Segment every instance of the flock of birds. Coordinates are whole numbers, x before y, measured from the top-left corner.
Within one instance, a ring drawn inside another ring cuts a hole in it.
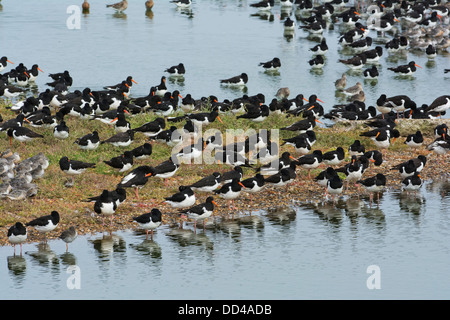
[[[334,199],[345,190],[344,182],[362,186],[370,193],[370,204],[375,193],[378,199],[386,184],[386,177],[381,173],[368,177],[364,176],[372,162],[376,167],[382,164],[388,148],[401,135],[395,127],[398,120],[407,118],[426,119],[441,117],[450,106],[450,95],[436,97],[429,105],[418,107],[415,101],[404,95],[389,97],[382,95],[376,100],[376,106],[366,107],[363,99],[358,99],[361,89],[361,83],[347,88],[345,74],[335,82],[336,89],[349,96],[351,102],[335,106],[326,114],[318,96],[312,95],[307,99],[301,94],[289,100],[289,88],[281,88],[269,104],[263,94],[220,101],[214,95],[195,100],[189,93],[184,97],[177,91],[169,92],[163,75],[160,83],[151,87],[148,95],[141,97],[131,97],[131,87],[137,83],[131,76],[114,85],[106,86],[101,90],[69,90],[74,81],[68,71],[48,75],[52,80],[45,85],[50,87],[38,94],[14,101],[20,95],[26,95],[26,86],[35,81],[41,70],[37,64],[30,68],[20,65],[0,75],[0,95],[6,99],[16,116],[0,122],[0,132],[6,132],[12,145],[12,139],[24,142],[45,138],[26,125],[51,129],[54,137],[60,140],[67,140],[71,134],[64,118],[99,120],[114,127],[115,134],[103,140],[95,131],[74,140],[79,148],[92,151],[105,142],[124,149],[133,143],[135,134],[143,134],[149,141],[103,162],[125,174],[114,190],[103,190],[100,195],[83,200],[94,203],[94,212],[112,220],[117,209],[127,198],[127,189],[134,188],[137,199],[140,189],[153,177],[163,178],[165,183],[178,171],[183,162],[191,163],[202,157],[206,149],[214,150],[214,163],[231,165],[234,169],[222,173],[214,172],[190,185],[181,185],[177,193],[165,198],[163,202],[179,210],[180,214],[189,218],[205,222],[217,205],[213,195],[228,201],[231,212],[235,207],[233,202],[244,190],[251,193],[261,192],[268,187],[277,188],[299,182],[296,168],[306,168],[310,179],[312,170],[323,164],[328,167],[313,179]],[[326,1],[323,5],[314,6],[307,0],[280,0],[281,6],[293,6],[310,14],[306,23],[300,27],[312,33],[323,32],[323,20],[332,15],[354,26],[338,40],[344,45],[360,51],[354,58],[340,61],[350,67],[360,69],[367,63],[377,61],[383,51],[377,48],[372,49],[368,31],[387,32],[393,21],[403,18],[414,24],[406,30],[435,30],[425,22],[438,15],[440,20],[448,17],[448,8],[430,1],[375,2],[380,14],[377,21],[387,22],[366,27],[353,7],[338,14],[334,11],[346,3],[339,0]],[[243,141],[226,145],[221,133],[192,142],[202,129],[221,119],[222,114],[231,115],[239,119],[262,123],[272,114],[281,114],[299,121],[278,129],[296,134],[290,138],[285,138],[280,145],[272,141],[268,130],[262,130]],[[337,121],[363,120],[370,129],[360,134],[362,138],[370,138],[376,146],[377,150],[366,150],[362,141],[356,140],[352,145],[325,152],[312,148],[317,139],[314,129],[322,117]],[[0,157],[3,183],[2,196],[7,197],[17,181],[30,185],[32,180],[42,176],[49,163],[44,152],[20,162],[18,155],[7,149]],[[8,238],[13,246],[24,243],[27,238],[27,226],[45,234],[55,229],[60,221],[60,214],[53,210],[50,215],[39,217],[24,224],[18,222],[8,229]],[[422,185],[420,174],[427,161],[426,156],[421,155],[392,167],[401,174],[403,190],[415,193]],[[171,147],[185,143],[184,147],[156,166],[141,165],[133,168],[137,160],[145,159],[152,156],[152,142],[162,142]],[[450,149],[450,138],[446,124],[439,124],[434,131],[434,142],[425,147],[429,150],[444,156]],[[162,223],[162,213],[158,208],[132,219],[153,238],[153,231]],[[59,161],[60,170],[71,176],[79,175],[97,164],[63,157]],[[152,112],[157,118],[133,129],[126,117],[136,117]],[[421,131],[408,135],[404,142],[413,149],[422,148],[424,141]],[[242,86],[248,82],[247,73],[219,81],[223,86]],[[171,77],[183,77],[186,71],[184,65],[180,63],[164,70]],[[275,58],[258,65],[269,72],[281,68],[281,59]],[[385,45],[390,51],[405,50],[402,38],[395,37]],[[62,233],[60,238],[68,244],[76,238],[78,232],[72,227]],[[415,71],[415,61],[392,69],[393,73],[410,73]],[[274,0],[266,0],[250,5],[261,10],[271,10]],[[316,58],[327,53],[325,40],[312,49]],[[210,193],[204,203],[196,204],[197,192]],[[0,59],[0,73],[12,62],[6,56]],[[292,146],[297,157],[287,150],[279,155],[279,147],[284,145]],[[244,167],[255,169],[255,176],[244,178]],[[422,19],[417,22],[409,21],[414,12],[420,13]],[[351,158],[349,162],[344,164],[346,151]],[[285,31],[290,29],[289,17],[285,23]],[[258,160],[262,164],[257,168],[251,160]],[[126,0],[125,7],[111,6],[117,10],[126,10]],[[319,67],[320,61],[315,60],[312,66]],[[176,127],[175,123],[184,123],[182,128]],[[404,35],[407,41],[414,35]],[[439,42],[439,35],[432,38]],[[74,183],[73,179],[66,186]]]

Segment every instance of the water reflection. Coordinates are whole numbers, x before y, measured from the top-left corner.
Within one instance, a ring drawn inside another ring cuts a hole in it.
[[[7,263],[8,269],[15,278],[15,280],[18,279],[22,279],[23,281],[27,267],[26,260],[23,256],[14,255],[12,256],[8,256],[7,259]]]
[[[296,214],[297,214],[295,209],[290,207],[275,207],[273,208],[269,208],[265,216],[273,225],[288,225],[296,219]]]
[[[141,242],[136,244],[130,244],[130,247],[135,250],[139,253],[145,256],[149,256],[152,258],[157,259],[161,259],[162,257],[162,250],[159,244],[153,240],[149,240],[145,239]]]
[[[26,254],[33,258],[32,262],[33,261],[36,262],[41,266],[48,267],[52,270],[59,270],[59,259],[57,255],[50,247],[49,243],[40,243],[36,245],[37,251],[26,252]]]
[[[59,257],[62,264],[67,266],[76,265],[77,265],[77,259],[75,255],[73,253],[69,252],[62,253]]]
[[[173,241],[177,243],[181,247],[193,246],[197,246],[202,247],[208,250],[214,250],[214,244],[206,233],[194,233],[194,231],[190,229],[181,228],[177,227],[172,227],[166,235]]]
[[[426,184],[426,189],[427,191],[435,194],[439,194],[442,198],[448,198],[450,195],[450,179],[448,178],[441,178],[443,179],[438,179]]]
[[[93,245],[94,249],[98,252],[98,257],[103,261],[106,261],[110,259],[111,254],[115,252],[126,252],[126,244],[125,240],[121,237],[113,233],[107,234],[102,234],[102,236],[96,239],[90,241]]]

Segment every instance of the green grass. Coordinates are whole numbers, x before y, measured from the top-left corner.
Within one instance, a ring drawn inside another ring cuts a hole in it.
[[[114,127],[95,120],[83,120],[67,116],[65,120],[70,129],[70,137],[65,140],[59,140],[53,137],[52,131],[47,128],[31,128],[35,131],[44,135],[44,139],[37,139],[24,145],[14,140],[10,146],[6,133],[0,133],[0,152],[9,149],[20,154],[22,160],[41,152],[49,158],[50,165],[41,179],[36,181],[39,188],[36,198],[23,201],[13,201],[6,199],[0,200],[0,227],[4,228],[19,220],[26,220],[48,213],[55,208],[59,208],[72,216],[71,222],[82,224],[87,222],[92,223],[93,219],[90,215],[94,204],[79,201],[90,196],[99,195],[103,189],[113,190],[124,174],[106,165],[103,161],[139,146],[147,141],[143,134],[136,132],[134,143],[126,148],[121,148],[106,144],[102,144],[95,150],[90,151],[82,150],[74,143],[77,138],[97,130],[102,141],[115,134]],[[221,170],[217,164],[188,165],[183,164],[167,188],[160,179],[152,179],[140,192],[140,199],[134,199],[134,190],[130,190],[128,204],[121,210],[129,216],[148,209],[138,209],[132,205],[155,200],[159,202],[176,190],[180,184],[189,184],[214,171],[225,171],[232,167],[222,166]],[[361,123],[353,124],[341,123],[331,128],[327,128],[321,125],[316,126],[317,141],[313,148],[326,152],[340,146],[347,150],[349,145],[359,138],[366,146],[367,151],[375,148],[370,139],[358,136],[365,129]],[[203,128],[203,132],[214,127],[225,134],[226,130],[235,129],[247,130],[278,129],[300,120],[302,118],[282,115],[272,115],[262,123],[256,123],[243,119],[237,119],[232,113],[220,116],[223,124],[216,120],[213,124]],[[64,181],[69,179],[59,168],[59,159],[64,156],[73,159],[97,163],[96,167],[75,178],[75,185],[71,188],[64,187]],[[163,144],[153,143],[153,152],[150,159],[136,162],[134,167],[145,164],[155,166],[169,157],[172,152],[171,148]],[[413,125],[429,135],[436,124],[435,122],[405,122],[399,126],[401,134],[412,133]],[[147,113],[128,117],[131,127],[135,128],[157,117],[153,114]],[[5,120],[17,115],[5,108],[5,104],[0,104],[0,113]],[[405,152],[404,138],[400,138],[392,147],[392,151]],[[279,131],[280,144],[281,139],[291,137],[296,134],[288,131]],[[281,146],[279,152],[290,151],[295,156],[294,150],[289,146]],[[324,168],[311,171],[312,177]],[[173,125],[180,127],[185,123],[181,122]],[[247,170],[248,175],[253,174],[253,170]],[[167,122],[167,128],[173,123]]]

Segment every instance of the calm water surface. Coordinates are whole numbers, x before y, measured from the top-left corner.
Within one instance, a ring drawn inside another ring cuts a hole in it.
[[[50,241],[47,248],[36,244],[25,244],[23,256],[13,256],[12,247],[0,247],[3,265],[0,269],[1,299],[187,299],[450,299],[448,268],[450,262],[449,183],[445,180],[441,183],[425,184],[416,199],[409,199],[397,192],[385,192],[378,207],[370,208],[366,199],[341,200],[335,208],[319,204],[295,205],[293,214],[285,215],[253,212],[252,217],[214,224],[194,234],[189,223],[184,231],[164,226],[157,230],[153,242],[132,230],[77,238],[66,254],[63,241]],[[81,16],[80,29],[71,30],[66,27],[67,8],[73,1],[22,1],[3,0],[0,15],[0,33],[1,53],[16,63],[37,64],[45,71],[37,80],[39,90],[46,89],[47,73],[69,70],[74,78],[74,90],[89,86],[95,90],[121,81],[130,74],[140,83],[132,88],[134,97],[147,94],[151,85],[158,84],[167,67],[183,62],[188,70],[184,81],[169,81],[169,90],[179,89],[182,94],[190,93],[196,98],[213,94],[223,100],[261,92],[271,99],[278,88],[288,86],[293,94],[318,94],[327,110],[340,101],[335,95],[334,82],[347,68],[336,61],[345,55],[337,44],[339,25],[324,33],[330,49],[322,72],[311,71],[307,62],[311,57],[309,50],[318,40],[308,38],[306,33],[298,29],[293,38],[284,37],[282,22],[286,13],[275,7],[267,20],[249,7],[250,1],[195,1],[190,12],[179,11],[167,1],[157,3],[151,14],[145,15],[144,1],[131,1],[125,14],[117,15],[100,3],[91,2],[91,14]],[[380,94],[407,94],[419,104],[428,103],[448,89],[449,77],[443,75],[443,67],[449,67],[449,55],[440,55],[431,63],[421,53],[408,53],[406,57],[382,57],[381,75],[377,83],[364,83],[368,104],[374,104]],[[412,79],[401,80],[386,71],[386,67],[414,60],[422,67]],[[244,91],[220,87],[219,80],[242,73],[248,73],[250,80]],[[265,74],[257,65],[276,56],[282,60],[280,74]],[[70,290],[67,285],[68,267],[76,264],[80,272],[80,288]],[[378,266],[381,289],[368,289],[368,266]],[[362,78],[349,72],[348,83],[353,84]]]

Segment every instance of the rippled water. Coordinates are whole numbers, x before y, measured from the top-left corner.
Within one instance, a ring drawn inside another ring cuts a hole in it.
[[[450,211],[450,180],[425,184],[415,198],[396,191],[384,192],[378,208],[374,203],[371,208],[367,198],[342,199],[335,205],[324,203],[293,205],[291,210],[271,212],[247,212],[227,221],[213,220],[208,223],[205,232],[200,226],[194,234],[192,223],[188,223],[181,229],[162,226],[155,232],[153,241],[145,239],[145,235],[138,230],[132,230],[79,237],[71,244],[67,253],[64,242],[56,240],[44,244],[28,244],[23,246],[23,254],[14,256],[12,247],[0,247],[0,257],[5,260],[0,272],[2,282],[1,299],[208,299],[448,299],[450,295],[450,282],[447,275],[450,261]],[[378,268],[378,287],[370,289],[372,267]],[[73,281],[72,269],[74,265],[78,268],[77,282]]]
[[[50,241],[47,248],[34,244],[25,244],[23,255],[14,257],[12,247],[0,247],[0,257],[4,263],[0,270],[1,282],[0,299],[103,299],[391,299],[448,299],[450,295],[448,268],[450,263],[449,230],[449,183],[426,184],[416,199],[409,199],[397,192],[385,192],[378,208],[368,206],[367,199],[339,201],[335,208],[318,204],[295,205],[293,214],[288,215],[253,212],[252,216],[224,223],[210,224],[204,233],[201,229],[195,235],[190,223],[184,231],[163,226],[157,231],[153,242],[145,240],[145,235],[131,231],[116,232],[112,236],[99,234],[77,238],[66,254],[63,241]],[[0,33],[1,53],[16,63],[37,64],[46,72],[37,79],[38,89],[44,89],[48,73],[70,70],[74,78],[74,90],[89,86],[94,89],[119,82],[130,74],[140,83],[132,88],[134,97],[147,94],[151,85],[158,84],[165,68],[183,62],[188,70],[183,82],[169,81],[169,89],[198,97],[213,94],[224,100],[261,92],[271,99],[279,87],[288,86],[293,94],[318,94],[327,109],[340,101],[335,95],[334,82],[347,68],[336,61],[344,55],[337,44],[339,26],[324,33],[330,47],[323,72],[312,72],[306,62],[312,57],[308,50],[318,42],[299,29],[293,38],[284,37],[281,17],[286,15],[276,7],[267,19],[248,6],[252,1],[195,1],[191,12],[179,11],[167,1],[157,3],[151,14],[146,14],[143,3],[132,1],[124,15],[118,15],[92,0],[90,14],[81,16],[80,29],[71,30],[66,27],[67,8],[73,1],[3,0],[0,15]],[[373,104],[381,93],[389,95],[408,94],[420,104],[430,102],[448,88],[449,78],[444,76],[442,68],[449,67],[449,55],[439,55],[432,64],[421,53],[408,53],[407,57],[382,59],[380,78],[376,84],[364,83],[368,104]],[[397,80],[385,68],[413,59],[422,67],[413,79]],[[247,71],[250,79],[245,91],[221,87],[218,81]],[[257,67],[259,62],[270,60],[277,55],[283,62],[279,74],[269,75]],[[66,271],[75,264],[79,269],[80,289],[69,289],[67,282],[73,274]],[[380,289],[368,289],[367,282],[371,275],[370,266],[378,267]],[[349,74],[349,85],[362,79],[357,75]]]

